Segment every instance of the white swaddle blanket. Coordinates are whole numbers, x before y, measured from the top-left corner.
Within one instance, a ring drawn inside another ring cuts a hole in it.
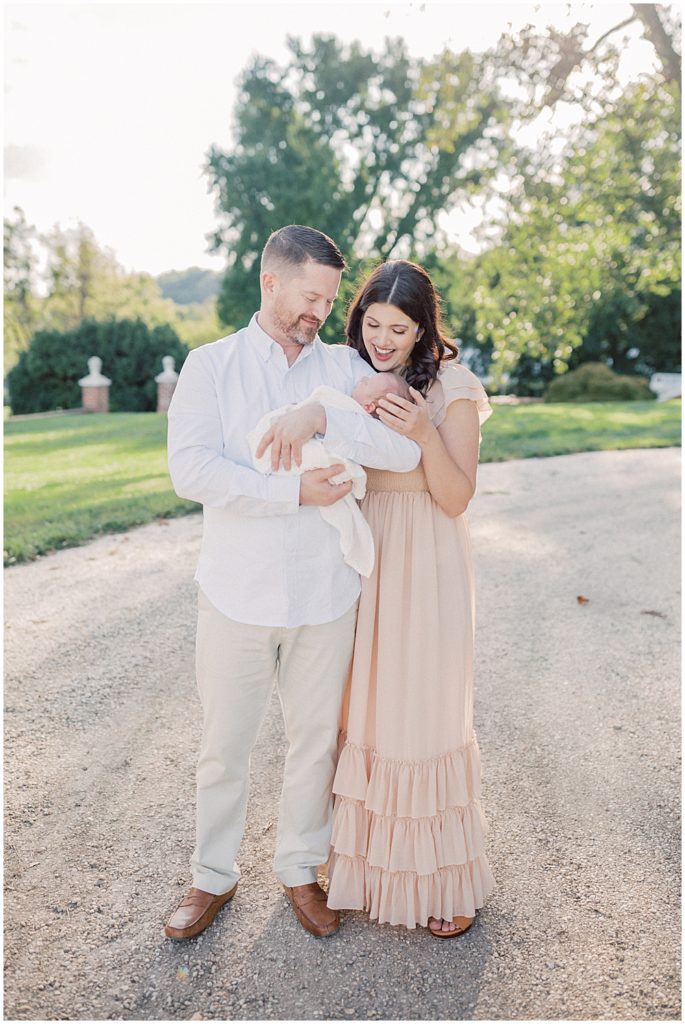
[[[298,467],[294,463],[289,471],[279,467],[277,474],[282,475],[300,475],[305,471],[324,468],[343,463],[345,469],[330,480],[336,484],[351,480],[353,484],[351,492],[331,506],[319,507],[319,511],[324,520],[339,532],[341,548],[345,562],[366,578],[373,570],[375,554],[372,534],[369,526],[359,508],[356,499],[362,499],[366,492],[366,473],[361,466],[328,450],[321,439],[313,438],[302,445],[302,464]],[[299,404],[284,406],[263,416],[253,430],[249,432],[247,439],[255,468],[264,473],[271,473],[270,445],[258,460],[255,452],[261,439],[275,421],[283,414],[313,403],[325,403],[345,411],[352,411],[363,416],[369,415],[352,397],[326,385],[316,388],[308,398]]]

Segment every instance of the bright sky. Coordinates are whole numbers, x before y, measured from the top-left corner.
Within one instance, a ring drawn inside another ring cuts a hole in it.
[[[197,265],[222,270],[223,258],[207,253],[206,235],[216,226],[213,204],[202,169],[210,144],[229,147],[236,79],[256,52],[285,62],[287,34],[307,40],[315,33],[332,33],[347,43],[357,38],[366,48],[381,49],[385,38],[404,37],[412,57],[430,58],[445,48],[481,50],[492,46],[503,31],[530,23],[564,28],[582,20],[591,24],[591,40],[632,13],[628,4],[393,3],[348,2],[336,3],[110,3],[60,4],[10,3],[5,5],[5,162],[4,195],[6,215],[17,204],[39,230],[85,222],[127,269],[156,273]],[[626,31],[632,41],[623,53],[623,78],[630,79],[654,66],[652,47],[642,39],[642,28],[634,23]],[[454,213],[447,222],[454,239],[471,252],[478,246],[470,231],[480,214]]]

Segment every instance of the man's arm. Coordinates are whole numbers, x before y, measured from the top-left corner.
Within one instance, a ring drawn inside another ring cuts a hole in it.
[[[300,466],[303,443],[317,434],[322,437],[328,449],[344,458],[368,467],[400,472],[410,471],[418,465],[421,455],[419,445],[366,414],[360,406],[357,411],[346,411],[325,398],[313,402],[329,390],[322,387],[315,390],[310,398],[274,421],[257,446],[256,458],[260,458],[271,445],[271,466],[274,473],[281,464],[289,471],[293,461]],[[347,383],[351,392],[358,381],[376,372],[353,350],[346,350],[344,358],[350,360],[344,368],[351,378]]]
[[[349,412],[324,405],[326,426],[323,439],[328,449],[338,455],[367,467],[405,473],[416,468],[421,458],[421,450],[416,443],[402,436],[364,412]]]
[[[168,466],[174,488],[179,497],[186,498],[214,508],[228,508],[252,516],[296,514],[300,503],[300,482],[297,478],[265,476],[254,469],[239,464],[223,456],[223,431],[213,376],[206,360],[200,357],[200,349],[189,354],[181,371],[168,413]]]
[[[308,400],[276,420],[258,444],[255,458],[260,459],[271,446],[271,471],[276,472],[281,464],[288,471],[293,463],[301,465],[303,445],[315,435],[321,436],[329,451],[333,451],[342,458],[370,467],[402,472],[415,468],[420,458],[420,448],[416,443],[385,426],[358,407],[358,411],[346,411],[331,403]]]
[[[324,401],[323,405],[326,422],[324,440],[328,448],[343,457],[371,468],[402,472],[413,470],[421,459],[421,450],[416,443],[400,435],[360,409],[359,413],[343,411]],[[366,376],[375,375],[375,371],[355,350],[349,349],[350,367],[353,380],[351,390]]]

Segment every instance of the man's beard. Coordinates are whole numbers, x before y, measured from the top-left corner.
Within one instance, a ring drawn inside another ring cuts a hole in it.
[[[305,346],[311,344],[314,340],[321,325],[317,322],[315,326],[304,324],[299,316],[296,320],[285,320],[278,312],[274,312],[273,317],[275,323],[278,328],[290,342]]]

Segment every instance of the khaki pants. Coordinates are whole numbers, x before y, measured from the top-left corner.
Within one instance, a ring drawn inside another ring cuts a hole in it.
[[[196,658],[197,680],[203,711],[203,733],[197,771],[197,840],[191,863],[194,886],[216,895],[230,890],[241,875],[235,861],[244,830],[247,806],[250,756],[276,681],[283,713],[288,744],[280,806],[274,870],[284,885],[293,886],[316,881],[317,866],[328,861],[332,813],[332,782],[335,771],[340,707],[352,655],[357,605],[331,623],[293,628],[263,627],[238,623],[221,614],[200,590],[199,594]]]

